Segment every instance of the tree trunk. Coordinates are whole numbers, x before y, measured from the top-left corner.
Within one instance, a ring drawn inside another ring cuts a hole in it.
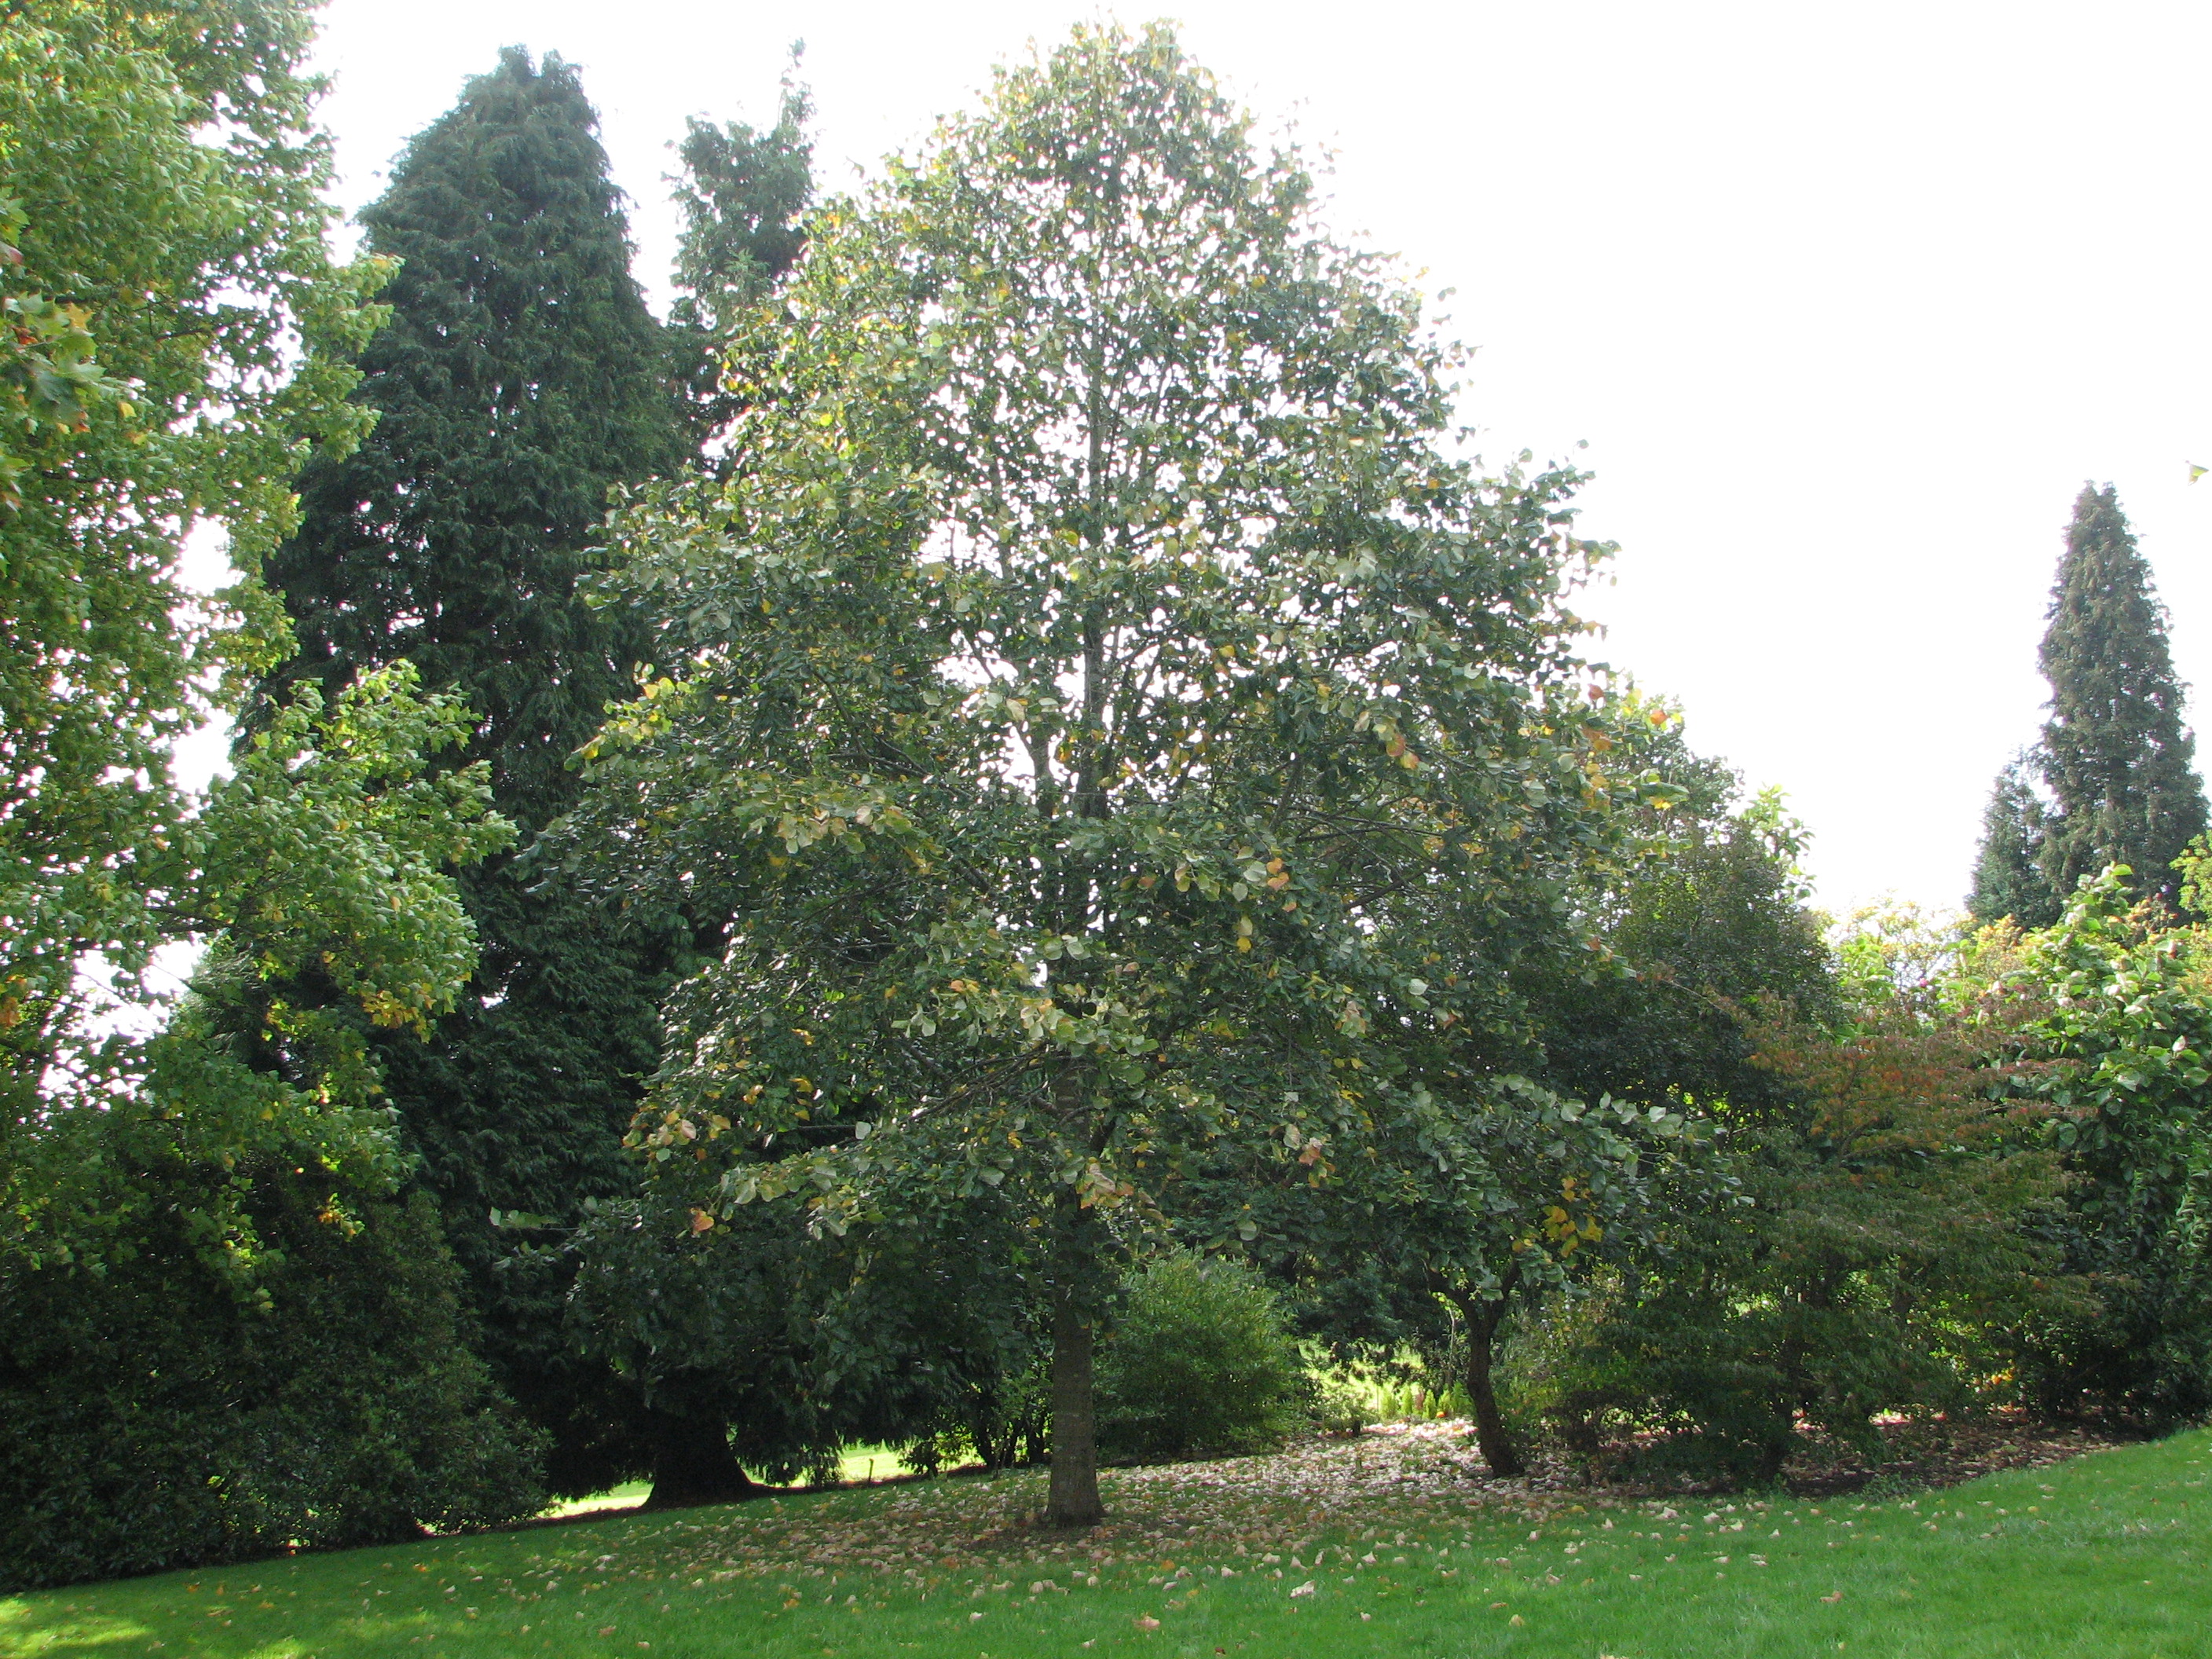
[[[727,1421],[718,1414],[654,1411],[652,1426],[653,1460],[652,1488],[644,1508],[658,1510],[732,1502],[756,1496],[760,1490],[739,1467],[728,1444]]]
[[[1450,1296],[1466,1320],[1469,1339],[1466,1385],[1474,1418],[1478,1445],[1493,1475],[1504,1479],[1517,1478],[1528,1471],[1525,1461],[1507,1430],[1495,1394],[1492,1376],[1495,1340],[1508,1306],[1506,1297],[1483,1302],[1455,1291]]]
[[[1062,1201],[1059,1271],[1054,1292],[1050,1436],[1050,1471],[1046,1522],[1054,1527],[1090,1527],[1104,1518],[1097,1478],[1094,1370],[1096,1322],[1090,1293],[1092,1263],[1089,1261],[1091,1218],[1071,1193]]]

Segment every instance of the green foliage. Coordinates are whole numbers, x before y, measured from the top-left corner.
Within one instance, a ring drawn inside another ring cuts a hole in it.
[[[960,1377],[955,1392],[927,1419],[925,1431],[907,1443],[901,1455],[909,1467],[929,1475],[972,1459],[994,1472],[1020,1464],[1042,1462],[1048,1454],[1050,1388],[1048,1354],[1037,1346],[1018,1367],[990,1364],[978,1376]]]
[[[2025,1330],[2087,1305],[2038,1224],[2057,1200],[2059,1175],[2035,1105],[2002,1100],[2011,1018],[2004,1003],[1948,1007],[1886,988],[1838,1030],[1771,1006],[1751,1027],[1757,1060],[1779,1085],[1767,1106],[1720,1113],[1737,1182],[1684,1208],[1605,1280],[1595,1318],[1555,1322],[1544,1408],[1572,1425],[1606,1419],[1688,1431],[1662,1443],[1658,1457],[1771,1480],[1796,1452],[1800,1418],[1836,1440],[1870,1451],[1875,1416],[1887,1411],[1965,1411],[2008,1398],[1990,1379],[2016,1375]]]
[[[555,1485],[564,1492],[596,1491],[643,1468],[648,1452],[625,1431],[636,1403],[567,1351],[558,1282],[493,1273],[507,1244],[487,1221],[495,1209],[574,1222],[586,1197],[614,1198],[634,1185],[618,1145],[641,1083],[659,1056],[656,1001],[690,935],[666,911],[622,913],[579,883],[546,883],[527,860],[528,841],[574,796],[568,758],[632,684],[632,663],[651,653],[650,631],[629,614],[592,610],[580,591],[613,486],[678,465],[687,450],[667,342],[630,276],[625,220],[576,70],[512,50],[408,147],[384,196],[362,213],[369,248],[402,264],[385,296],[392,320],[362,354],[359,405],[377,414],[374,432],[349,456],[317,460],[301,476],[301,526],[269,562],[301,647],[262,684],[262,719],[307,686],[339,687],[385,664],[411,663],[429,687],[465,697],[475,719],[464,758],[487,764],[495,802],[521,829],[526,853],[471,872],[463,891],[482,945],[480,966],[461,1004],[422,1041],[380,1042],[389,1088],[482,1311],[487,1351],[502,1382],[556,1437]]]
[[[140,975],[160,944],[202,925],[186,829],[196,805],[171,782],[170,742],[221,711],[228,675],[266,657],[282,628],[250,571],[292,520],[288,479],[311,441],[343,449],[367,423],[343,398],[356,377],[343,362],[376,319],[362,301],[383,273],[374,263],[336,270],[324,245],[327,157],[307,125],[313,89],[297,69],[309,30],[303,9],[280,0],[137,5],[59,0],[11,12],[0,35],[1,292],[9,319],[0,362],[0,1120],[34,1116],[45,1092],[99,1094],[113,1048],[85,1015],[100,997],[79,969],[88,951],[103,952],[128,1003],[151,1000]],[[175,578],[182,537],[204,518],[227,530],[241,579],[222,602],[195,600]]]
[[[1326,1434],[1357,1435],[1382,1412],[1375,1387],[1352,1368],[1340,1364],[1309,1370],[1312,1389],[1310,1408],[1314,1425]]]
[[[1587,1097],[1606,1095],[1656,1108],[1726,1102],[1748,1107],[1771,1093],[1769,1076],[1752,1062],[1751,1045],[1738,1011],[1761,998],[1784,1000],[1819,1018],[1834,1012],[1836,988],[1820,921],[1808,909],[1809,886],[1799,867],[1806,832],[1770,791],[1732,811],[1733,778],[1698,776],[1717,768],[1669,749],[1656,756],[1670,777],[1694,780],[1662,810],[1646,805],[1635,815],[1616,860],[1591,866],[1597,889],[1585,900],[1606,957],[1557,971],[1529,988],[1540,1024],[1540,1074],[1559,1089]]]
[[[1930,912],[1919,905],[1892,899],[1854,911],[1830,936],[1844,1022],[1872,1014],[1907,1012],[1929,1019],[1956,1012],[1986,986],[1988,951],[1993,940],[2016,934],[2016,930],[1978,928],[1970,917]]]
[[[1302,1354],[1275,1293],[1240,1262],[1178,1250],[1153,1259],[1126,1278],[1118,1316],[1099,1355],[1098,1437],[1102,1454],[1119,1461],[1163,1462],[1243,1455],[1272,1449],[1310,1419],[1310,1387]]]
[[[905,1444],[910,1466],[932,1469],[973,1456],[992,1470],[1042,1460],[1048,1446],[1052,1304],[1045,1261],[1010,1205],[980,1201],[940,1220],[935,1231],[909,1227],[871,1230],[866,1249],[866,1273],[854,1282],[838,1311],[845,1370],[854,1382],[869,1382],[882,1437]],[[865,1331],[871,1339],[866,1350],[851,1339]],[[888,1201],[887,1217],[906,1206]]]
[[[450,872],[512,842],[478,766],[428,775],[426,757],[465,735],[465,714],[402,670],[367,677],[343,696],[303,696],[240,751],[234,774],[196,799],[171,781],[171,740],[234,706],[242,681],[284,650],[284,622],[253,573],[295,519],[288,481],[312,446],[340,455],[370,419],[344,400],[385,263],[329,264],[325,144],[309,125],[306,10],[280,0],[124,8],[63,1],[9,10],[0,34],[0,145],[9,183],[0,276],[13,328],[0,372],[0,1413],[6,1416],[0,1574],[40,1582],[411,1530],[416,1522],[505,1518],[534,1506],[525,1444],[505,1428],[456,1328],[447,1258],[433,1224],[389,1199],[404,1166],[362,1029],[418,1030],[450,1006],[477,954]],[[240,580],[217,601],[191,599],[176,581],[181,538],[203,519],[227,530]],[[190,995],[173,1005],[145,977],[158,948],[205,944]],[[312,1003],[278,988],[307,975],[320,985]]]
[[[798,260],[806,241],[803,219],[813,198],[812,148],[805,131],[812,109],[807,92],[795,79],[800,47],[793,46],[792,70],[785,76],[777,123],[764,131],[735,121],[719,127],[693,118],[678,149],[684,171],[675,194],[686,222],[675,274],[679,294],[669,318],[679,379],[689,396],[695,437],[703,443],[724,432],[744,404],[723,358],[740,336],[756,339],[750,313],[766,301]]]
[[[7,629],[0,690],[6,705],[5,889],[0,892],[0,1043],[7,1060],[0,1135],[0,1258],[11,1268],[98,1267],[135,1249],[134,1231],[178,1203],[207,1260],[250,1272],[255,1245],[222,1182],[197,1201],[141,1191],[131,1172],[177,1161],[219,1169],[255,1156],[296,1153],[373,1190],[395,1167],[372,1071],[344,1042],[260,991],[270,974],[314,962],[366,1019],[404,1026],[447,1006],[474,948],[446,871],[505,843],[477,771],[425,781],[422,756],[454,736],[456,709],[418,698],[408,675],[385,676],[329,708],[311,699],[276,724],[203,802],[170,784],[167,744],[220,708],[222,677],[264,659],[280,623],[250,575],[212,609],[189,605],[174,580],[179,538],[201,513],[220,520],[246,565],[290,522],[285,477],[313,437],[341,450],[367,422],[340,400],[356,376],[330,356],[359,343],[375,317],[358,302],[382,267],[334,271],[324,249],[325,158],[307,124],[312,88],[295,73],[308,27],[298,9],[277,4],[137,9],[48,5],[0,30],[0,111],[21,263],[7,267],[16,295],[50,290],[98,346],[105,381],[79,380],[76,416],[17,424],[9,441],[33,462],[0,526]],[[157,945],[210,937],[221,972],[156,1036],[165,1009],[140,976]],[[80,968],[93,951],[118,970],[106,996]]]
[[[912,1467],[928,1469],[975,1455],[998,1468],[1042,1447],[1042,1286],[1002,1206],[984,1200],[928,1227],[892,1224],[843,1238],[809,1241],[799,1205],[789,1200],[747,1206],[719,1218],[680,1201],[675,1182],[655,1182],[641,1199],[596,1205],[569,1244],[578,1261],[568,1303],[571,1334],[588,1352],[605,1358],[633,1388],[647,1437],[676,1433],[678,1422],[728,1424],[723,1498],[744,1494],[744,1471],[778,1482],[807,1471],[833,1479],[843,1444],[898,1444]],[[673,1499],[656,1482],[655,1504]],[[535,1271],[526,1259],[504,1271]]]
[[[8,1124],[0,1141],[0,1261],[101,1270],[160,1216],[179,1208],[206,1262],[250,1284],[258,1249],[236,1184],[216,1180],[197,1199],[142,1186],[138,1173],[178,1164],[223,1169],[258,1157],[312,1163],[362,1191],[387,1190],[402,1168],[376,1070],[356,1035],[361,1024],[418,1029],[451,1003],[474,963],[473,937],[446,870],[507,844],[510,827],[489,811],[481,768],[425,777],[426,755],[458,740],[465,714],[449,701],[417,699],[404,668],[371,677],[325,715],[310,695],[254,742],[194,817],[177,827],[173,923],[203,929],[210,944],[190,994],[150,1038],[115,1032],[76,1052],[68,1084]],[[309,965],[332,988],[335,1007],[304,1010],[276,988]]]
[[[1055,1261],[1054,1354],[1079,1375],[1121,1243],[1190,1158],[1222,1139],[1316,1182],[1367,1135],[1366,1096],[1338,1066],[1382,1028],[1489,1025],[1502,962],[1553,925],[1549,882],[1600,831],[1603,716],[1582,712],[1567,589],[1595,550],[1572,538],[1567,472],[1485,478],[1445,454],[1449,356],[1420,331],[1418,303],[1313,226],[1310,180],[1291,155],[1255,151],[1244,123],[1164,30],[1084,32],[1045,62],[1004,75],[984,114],[953,122],[864,199],[822,210],[733,439],[727,478],[647,493],[623,518],[623,599],[672,611],[665,660],[673,666],[591,745],[596,794],[576,820],[582,847],[621,846],[635,889],[729,919],[726,951],[673,1000],[674,1041],[638,1137],[669,1180],[714,1214],[781,1193],[803,1194],[824,1234],[874,1224],[891,1194],[933,1214],[1002,1193]],[[1447,981],[1390,908],[1415,888],[1490,919],[1483,948]],[[1059,1421],[1053,1445],[1079,1486],[1085,1425]]]
[[[738,1443],[723,1455],[775,1481],[787,1481],[811,1467],[833,1466],[846,1424],[836,1420],[834,1391],[822,1389],[816,1327],[827,1293],[822,1281],[844,1264],[824,1261],[805,1250],[802,1232],[768,1209],[746,1214],[744,1224],[695,1231],[688,1212],[654,1195],[595,1206],[580,1236],[581,1264],[569,1299],[573,1329],[587,1351],[604,1355],[634,1388],[644,1436],[676,1433],[680,1422],[738,1423]],[[665,1504],[673,1493],[656,1491],[656,1500]],[[721,1480],[743,1490],[726,1469]]]
[[[291,1547],[331,1547],[414,1538],[423,1525],[449,1528],[508,1522],[541,1506],[532,1441],[497,1398],[459,1329],[458,1276],[428,1200],[365,1197],[321,1171],[263,1156],[227,1169],[175,1158],[132,1169],[133,1186],[150,1201],[128,1253],[112,1251],[100,1274],[0,1261],[0,1587],[54,1583],[265,1556]],[[209,1255],[195,1219],[209,1186],[230,1186],[259,1246],[251,1295]]]
[[[2051,1113],[2051,1134],[2071,1177],[2047,1232],[2071,1272],[2087,1276],[2100,1304],[2094,1316],[2051,1321],[2036,1344],[2034,1387],[2047,1408],[2101,1408],[2159,1426],[2202,1417],[2212,1406],[2212,1251],[2208,1251],[2207,1218],[2212,1215],[2212,1123],[2204,1103],[2212,1078],[2212,968],[2202,930],[2160,928],[2130,908],[2124,870],[2110,869],[2077,891],[2061,924],[2021,941],[1997,981],[2035,1012],[2014,1033],[2014,1093]]]
[[[364,668],[409,659],[432,689],[465,693],[479,721],[470,757],[489,760],[501,807],[532,834],[571,799],[567,757],[597,726],[606,703],[626,695],[645,640],[619,616],[592,611],[578,591],[613,485],[677,466],[684,455],[665,343],[629,272],[625,222],[576,70],[553,57],[540,68],[511,48],[494,71],[469,82],[455,107],[410,143],[383,197],[362,212],[369,249],[400,264],[383,297],[392,318],[361,356],[356,404],[376,413],[374,432],[347,457],[319,459],[301,475],[301,526],[268,563],[293,622],[301,652],[264,688],[276,699],[310,678],[333,690]]]
[[[460,738],[466,715],[453,702],[416,698],[404,668],[370,676],[325,714],[311,691],[255,740],[178,837],[193,921],[215,931],[191,994],[154,1036],[110,1036],[71,1083],[0,1139],[0,1408],[10,1427],[0,1460],[0,1578],[40,1583],[265,1553],[297,1540],[329,1545],[412,1535],[416,1526],[510,1520],[538,1506],[532,1438],[512,1424],[467,1346],[454,1298],[455,1270],[430,1211],[391,1198],[404,1169],[360,1024],[419,1028],[450,1003],[474,963],[473,939],[446,867],[507,843],[509,827],[489,813],[482,767],[427,776],[425,755]],[[301,1008],[283,993],[310,964],[333,990],[331,1007]]]
[[[2009,919],[2022,929],[2040,928],[2057,921],[2063,904],[2042,865],[2046,834],[2045,812],[2032,781],[2041,757],[2022,753],[1998,775],[1985,811],[1968,910],[1977,921],[1988,924]]]
[[[2166,617],[2112,489],[2086,486],[2077,500],[2054,587],[2039,661],[2051,688],[2051,714],[2043,731],[2039,765],[2054,799],[2038,861],[2051,890],[2063,902],[2081,881],[2117,863],[2136,872],[2143,891],[2172,901],[2177,890],[2172,864],[2207,826],[2207,805],[2193,766],[2194,740],[2182,724],[2183,688],[2173,671],[2166,635]]]
[[[1732,779],[1681,745],[1678,721],[1632,696],[1620,700],[1607,762],[1640,782],[1568,884],[1591,931],[1580,951],[1529,954],[1515,980],[1526,1001],[1520,1045],[1543,1078],[1589,1090],[1591,1104],[1500,1070],[1500,1038],[1437,1046],[1404,1029],[1379,1050],[1377,1159],[1350,1178],[1345,1202],[1306,1236],[1304,1317],[1334,1343],[1387,1349],[1404,1340],[1450,1358],[1450,1381],[1463,1388],[1486,1458],[1502,1474],[1521,1470],[1522,1454],[1492,1374],[1514,1315],[1575,1293],[1605,1259],[1649,1246],[1674,1208],[1726,1175],[1714,1164],[1705,1110],[1769,1093],[1735,1011],[1737,998],[1790,990],[1820,1006],[1833,997],[1826,957],[1795,868],[1799,832],[1771,797],[1728,814]],[[1410,923],[1443,963],[1480,961],[1486,943],[1463,931],[1490,923],[1443,908]]]
[[[1263,1231],[1304,1245],[1302,1273],[1323,1281],[1303,1297],[1306,1318],[1340,1351],[1387,1351],[1408,1340],[1451,1369],[1433,1382],[1462,1388],[1486,1459],[1502,1475],[1522,1472],[1522,1449],[1494,1392],[1493,1369],[1510,1316],[1553,1297],[1574,1295],[1606,1256],[1648,1243],[1681,1194],[1708,1173],[1705,1124],[1658,1107],[1639,1108],[1605,1097],[1592,1105],[1557,1096],[1523,1078],[1486,1079],[1439,1068],[1417,1083],[1377,1087],[1379,1123],[1371,1159],[1348,1173],[1318,1218],[1269,1216],[1267,1198],[1254,1195]]]

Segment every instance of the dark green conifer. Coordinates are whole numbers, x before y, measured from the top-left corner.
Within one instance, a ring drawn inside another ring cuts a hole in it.
[[[2112,487],[2086,486],[2078,499],[2054,587],[2039,661],[2052,692],[2041,746],[2041,769],[2054,800],[2038,858],[2042,874],[2062,903],[2081,879],[2115,862],[2130,867],[2136,891],[2173,899],[2179,879],[2172,863],[2207,825],[2207,809],[2201,783],[2193,769],[2193,738],[2182,724],[2184,690],[2171,662],[2165,611]]]
[[[2033,787],[2035,759],[2023,751],[1997,775],[1985,813],[1968,910],[1977,921],[1990,924],[2008,917],[2022,928],[2040,928],[2058,919],[2062,908],[2039,861],[2045,836],[2044,807]]]
[[[696,437],[704,445],[718,435],[740,410],[743,398],[726,383],[726,356],[744,332],[745,313],[768,297],[798,259],[806,242],[803,217],[812,199],[811,145],[805,130],[812,108],[806,89],[795,79],[800,47],[793,46],[792,71],[784,78],[778,121],[764,131],[735,121],[720,126],[693,118],[678,149],[684,171],[677,181],[676,199],[685,213],[685,228],[674,274],[680,293],[670,313],[670,327]]]
[[[480,716],[469,756],[490,761],[498,808],[520,823],[525,851],[472,872],[465,884],[483,953],[471,994],[428,1043],[385,1043],[387,1085],[476,1294],[495,1374],[556,1443],[551,1480],[556,1490],[591,1490],[638,1471],[647,1455],[635,1405],[605,1370],[574,1358],[562,1334],[560,1284],[494,1269],[508,1248],[489,1219],[498,1210],[573,1221],[587,1199],[626,1193],[635,1179],[619,1144],[642,1079],[658,1062],[657,999],[684,940],[672,922],[655,929],[562,884],[535,885],[527,844],[574,799],[568,757],[597,730],[609,702],[629,695],[647,636],[626,612],[592,609],[581,592],[612,486],[677,469],[691,452],[670,342],[631,278],[625,217],[575,69],[512,48],[408,148],[383,198],[362,214],[369,248],[404,261],[386,295],[393,319],[367,350],[360,398],[381,412],[374,434],[346,460],[312,465],[301,478],[302,527],[270,562],[296,629],[301,652],[264,689],[276,700],[300,678],[340,685],[373,665],[411,659],[430,689],[465,691]]]

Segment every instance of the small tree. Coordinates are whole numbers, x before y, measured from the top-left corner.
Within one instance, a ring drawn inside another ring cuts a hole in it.
[[[1562,1370],[1565,1404],[1586,1413],[1619,1409],[1644,1422],[1694,1430],[1662,1453],[1772,1480],[1796,1451],[1801,1419],[1864,1452],[1879,1446],[1872,1420],[1883,1411],[1967,1409],[1983,1397],[1990,1377],[2015,1370],[2025,1330],[2082,1302],[2038,1225],[2058,1185],[2039,1107],[2006,1099],[2008,1012],[1955,986],[1932,997],[1868,973],[1853,980],[1865,995],[1838,1027],[1822,1026],[1777,1003],[1746,1012],[1757,1061],[1773,1074],[1777,1087],[1753,1109],[1722,1103],[1716,1113],[1735,1180],[1666,1217],[1644,1249],[1634,1249]],[[1896,943],[1882,938],[1858,954],[1880,956]]]
[[[1528,984],[1540,1049],[1522,1064],[1559,1091],[1588,1100],[1607,1096],[1650,1108],[1704,1110],[1724,1100],[1748,1109],[1772,1093],[1771,1076],[1753,1063],[1753,1044],[1739,1012],[1759,998],[1786,1000],[1818,1017],[1834,1012],[1835,984],[1820,921],[1808,908],[1811,890],[1799,866],[1807,836],[1773,792],[1739,802],[1733,775],[1681,748],[1676,722],[1656,746],[1662,766],[1650,787],[1663,806],[1644,804],[1632,814],[1613,859],[1593,861],[1577,897],[1601,948],[1545,973]]]
[[[1443,453],[1449,358],[1422,337],[1415,301],[1312,228],[1310,181],[1291,156],[1255,152],[1241,119],[1165,31],[1083,31],[1045,62],[1003,74],[982,116],[952,122],[866,199],[825,208],[777,314],[775,356],[747,391],[726,481],[654,494],[624,518],[624,592],[647,606],[680,599],[667,659],[677,664],[594,743],[596,797],[576,826],[623,848],[635,884],[729,917],[727,951],[670,1006],[675,1039],[635,1137],[708,1218],[775,1193],[802,1194],[828,1233],[1000,1194],[1047,1264],[1053,1353],[1051,1519],[1097,1520],[1093,1344],[1117,1264],[1163,1190],[1208,1148],[1229,1141],[1322,1182],[1372,1125],[1358,1059],[1378,1030],[1490,1021],[1504,963],[1557,927],[1547,883],[1599,831],[1603,718],[1577,710],[1574,623],[1559,596],[1590,550],[1571,537],[1567,473],[1486,479]],[[1392,907],[1417,889],[1491,920],[1450,984]]]
[[[2112,488],[2085,487],[2077,501],[2054,586],[2039,661],[2052,693],[2041,744],[2041,768],[2055,801],[2038,856],[2044,878],[2061,904],[2086,878],[2115,863],[2132,868],[2144,891],[2172,902],[2179,890],[2173,863],[2207,825],[2203,787],[2193,769],[2193,738],[2181,723],[2185,690],[2172,669],[2165,613]]]

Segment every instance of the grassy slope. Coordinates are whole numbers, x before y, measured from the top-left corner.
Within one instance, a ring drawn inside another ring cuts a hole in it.
[[[1892,1503],[1650,1503],[1608,1508],[1367,1479],[1334,1502],[1217,1465],[1200,1479],[1152,1486],[1120,1476],[1121,1526],[1080,1544],[1057,1544],[1005,1523],[1037,1499],[1033,1475],[787,1498],[726,1510],[617,1518],[0,1599],[0,1656],[210,1656],[211,1659],[620,1656],[655,1659],[888,1656],[1200,1655],[1553,1656],[1715,1659],[1715,1656],[2098,1656],[2100,1659],[2212,1656],[2212,1435],[2197,1433]]]

